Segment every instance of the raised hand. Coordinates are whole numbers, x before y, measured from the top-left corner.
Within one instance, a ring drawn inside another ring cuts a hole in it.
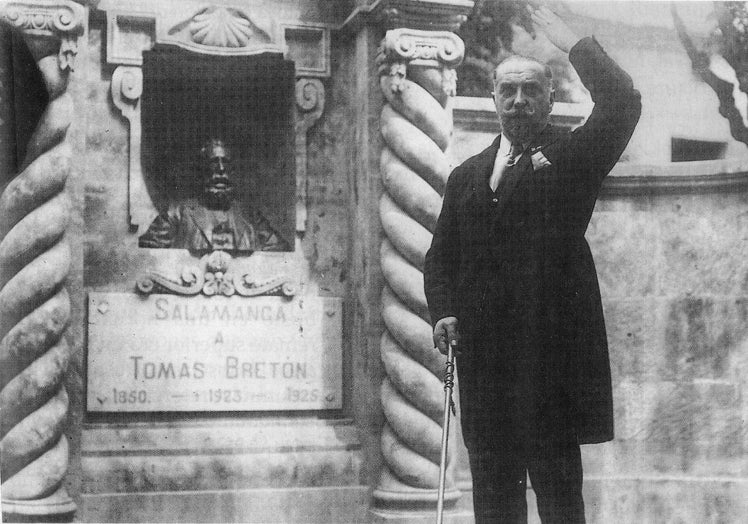
[[[568,53],[573,46],[581,39],[574,31],[572,31],[569,27],[561,18],[548,8],[544,6],[537,8],[528,5],[528,10],[535,26],[545,34],[549,41],[561,50]]]

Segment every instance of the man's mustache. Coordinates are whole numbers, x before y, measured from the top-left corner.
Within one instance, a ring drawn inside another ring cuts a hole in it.
[[[225,174],[213,174],[208,178],[207,183],[211,185],[221,185],[228,186],[232,185],[231,180],[229,176]]]
[[[535,115],[535,111],[532,109],[511,109],[513,110],[502,111],[502,116],[505,118],[517,118],[532,117]]]

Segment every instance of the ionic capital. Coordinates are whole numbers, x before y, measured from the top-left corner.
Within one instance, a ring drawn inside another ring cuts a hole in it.
[[[381,45],[379,61],[391,63],[398,62],[404,62],[411,65],[417,65],[431,67],[446,67],[453,68],[460,64],[464,56],[464,42],[454,33],[446,31],[429,31],[404,28],[399,28],[387,31]]]
[[[430,31],[402,28],[388,30],[381,44],[376,61],[379,67],[379,74],[391,77],[391,89],[398,90],[402,88],[402,81],[406,77],[408,66],[413,66],[437,69],[440,71],[442,93],[453,97],[456,90],[456,75],[453,69],[461,63],[464,56],[464,43],[456,34],[448,31]]]
[[[23,34],[34,52],[35,43],[53,38],[60,41],[58,54],[60,69],[65,70],[74,68],[74,62],[78,49],[77,39],[83,32],[85,13],[85,9],[79,4],[66,0],[57,0],[15,1],[11,0],[0,3],[0,23],[7,25]]]

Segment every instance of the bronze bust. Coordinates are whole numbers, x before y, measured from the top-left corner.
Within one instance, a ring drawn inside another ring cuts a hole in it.
[[[201,165],[203,169],[201,198],[188,198],[170,206],[168,210],[154,219],[149,228],[139,239],[139,246],[151,248],[181,248],[201,253],[219,250],[232,252],[275,251],[291,251],[290,244],[273,228],[265,217],[257,209],[250,209],[233,198],[232,167],[230,151],[221,139],[213,138],[205,143],[200,152]]]

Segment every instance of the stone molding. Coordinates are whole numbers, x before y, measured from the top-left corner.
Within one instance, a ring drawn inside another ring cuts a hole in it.
[[[307,218],[307,132],[317,121],[323,113],[325,104],[325,89],[322,81],[317,78],[303,77],[297,79],[295,92],[296,110],[295,142],[296,192],[296,231],[305,231]]]
[[[728,193],[745,192],[748,188],[748,169],[745,165],[738,172],[731,172],[724,161],[701,161],[688,164],[699,164],[700,169],[690,172],[695,166],[688,166],[683,163],[655,166],[624,164],[617,165],[609,176],[604,179],[601,189],[601,197],[674,195],[681,194]]]
[[[114,70],[112,77],[111,89],[113,102],[130,124],[129,143],[129,219],[131,225],[139,226],[138,235],[142,235],[158,213],[148,192],[142,170],[141,159],[141,146],[142,132],[140,106],[140,100],[143,89],[143,79],[141,67],[121,66]]]
[[[33,1],[7,1],[0,4],[0,22],[24,34],[27,38],[52,37],[60,41],[60,45],[58,53],[59,63],[62,70],[73,70],[78,48],[77,40],[83,32],[85,9],[80,5],[73,2],[62,0],[41,0]]]
[[[473,0],[377,0],[370,5],[357,8],[343,23],[339,28],[343,33],[355,33],[368,23],[380,25],[386,30],[401,27],[437,31],[457,31],[466,20],[474,5]]]
[[[456,31],[466,20],[475,2],[467,0],[380,0],[376,5],[373,11],[376,20],[383,24],[386,29],[402,27],[433,30]]]
[[[218,6],[192,1],[164,1],[153,3],[143,0],[101,0],[97,9],[106,13],[107,25],[107,43],[106,58],[108,63],[115,65],[142,66],[142,51],[151,49],[157,44],[173,45],[198,53],[227,56],[244,56],[263,53],[278,53],[296,62],[298,76],[330,77],[330,39],[331,25],[319,23],[309,23],[297,20],[275,20],[270,14],[249,12],[241,6],[224,5]]]

